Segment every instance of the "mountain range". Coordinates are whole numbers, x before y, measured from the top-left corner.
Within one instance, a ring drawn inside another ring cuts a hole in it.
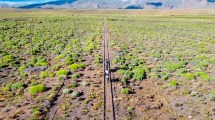
[[[13,7],[11,8],[31,9],[79,9],[215,9],[215,0],[57,0],[55,1],[45,2],[29,4],[25,3],[20,4],[18,3],[14,4],[2,3],[0,1],[0,7],[4,8]]]

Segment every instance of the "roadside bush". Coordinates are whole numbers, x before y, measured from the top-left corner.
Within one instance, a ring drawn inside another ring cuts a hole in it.
[[[29,92],[31,95],[36,95],[34,94],[40,93],[44,91],[45,91],[46,87],[43,85],[38,85],[30,87]]]
[[[96,55],[96,57],[94,61],[95,64],[101,64],[102,62],[102,57],[100,55]]]

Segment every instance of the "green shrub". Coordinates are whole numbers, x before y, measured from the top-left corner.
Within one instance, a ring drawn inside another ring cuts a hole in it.
[[[41,79],[48,77],[49,77],[49,73],[46,71],[42,71],[40,74],[40,78],[43,78]]]
[[[122,94],[129,94],[129,89],[127,88],[122,88],[121,91]]]
[[[31,120],[32,119],[33,120],[37,120],[42,119],[42,112],[38,111],[40,110],[35,110],[32,114]]]
[[[46,87],[43,85],[38,85],[30,87],[29,92],[31,95],[36,95],[34,94],[40,93],[46,90]]]
[[[78,86],[77,82],[71,82],[71,87],[74,88]]]
[[[14,59],[15,58],[11,55],[5,55],[3,58],[3,62],[8,63],[12,62]]]
[[[80,93],[77,91],[73,91],[71,95],[73,96],[71,97],[78,97]]]
[[[70,57],[66,57],[65,62],[67,65],[74,63],[74,59]]]
[[[54,77],[54,74],[53,73],[49,73],[48,77]]]
[[[126,109],[130,112],[134,110],[134,107],[129,107]]]
[[[212,91],[210,94],[210,99],[209,97],[210,101],[215,101],[215,91]]]
[[[14,90],[19,89],[23,89],[25,84],[21,82],[17,82],[13,84],[12,83],[11,89]]]
[[[19,67],[19,71],[22,72],[27,68],[25,67],[27,66],[23,65]]]
[[[159,78],[159,74],[155,73],[151,73],[148,75],[150,78],[157,79]]]
[[[63,75],[67,76],[68,75],[68,71],[66,70],[59,70],[59,72],[58,70],[56,74],[59,78],[59,76]]]
[[[32,59],[34,60],[32,61],[35,67],[36,66],[47,66],[48,65],[46,61],[47,61],[45,57],[44,59],[41,55],[40,58],[39,56],[36,60]],[[36,62],[36,63],[35,64],[35,62]]]
[[[63,92],[63,94],[69,94],[71,90],[67,89],[64,89]]]
[[[99,55],[97,55],[94,61],[95,64],[101,64],[102,62],[102,57]]]
[[[167,80],[169,78],[169,74],[165,73],[166,72],[162,72],[161,71],[160,76],[162,80]]]
[[[184,95],[187,95],[191,93],[191,91],[187,89],[186,88],[183,92]]]
[[[171,87],[175,87],[179,84],[174,80],[171,81],[167,84]]]
[[[188,80],[192,80],[196,78],[195,77],[194,74],[190,73],[186,73],[185,75],[184,73],[184,77]]]
[[[78,73],[76,73],[72,75],[71,78],[76,79],[80,77],[80,74]]]
[[[80,66],[80,68],[85,69],[87,65],[83,63],[81,63]]]
[[[65,75],[60,75],[59,77],[58,75],[58,80],[64,80],[68,77]]]
[[[145,69],[137,68],[133,70],[133,79],[136,80],[143,80],[145,77],[146,76],[146,72],[143,70]]]
[[[25,77],[29,75],[26,73],[21,73],[20,75],[21,77]]]
[[[169,62],[164,63],[165,66],[169,72],[173,72],[177,70],[178,69],[182,68],[188,63],[184,61],[180,61],[176,63],[167,63]]]
[[[11,91],[11,86],[13,85],[10,84],[5,85],[7,86],[3,86],[2,90],[5,91]]]
[[[69,67],[72,71],[76,71],[77,70],[80,68],[80,65],[75,63],[69,66]]]
[[[205,72],[197,72],[196,71],[195,76],[200,77],[205,81],[210,81],[212,78]]]

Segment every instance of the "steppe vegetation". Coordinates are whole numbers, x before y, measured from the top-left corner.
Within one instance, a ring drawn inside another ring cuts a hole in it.
[[[0,40],[0,119],[88,119],[93,118],[98,119],[102,119],[103,101],[103,88],[102,84],[103,72],[102,65],[103,61],[102,40],[104,20],[106,20],[107,24],[109,43],[109,47],[113,85],[114,102],[116,119],[163,119],[167,120],[184,119],[206,119],[211,120],[215,118],[215,81],[215,17],[211,15],[168,15],[158,16],[148,15],[108,14],[81,12],[58,12],[50,14],[38,12],[26,12],[21,11],[16,13],[4,13],[0,15],[0,30],[1,28]]]

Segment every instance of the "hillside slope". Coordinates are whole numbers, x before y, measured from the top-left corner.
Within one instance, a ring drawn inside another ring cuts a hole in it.
[[[59,8],[76,9],[177,9],[196,8],[201,8],[199,9],[206,8],[215,8],[215,0],[107,0],[109,1],[105,0],[56,0],[58,1],[54,1],[42,3],[33,4],[25,5],[20,5],[18,8],[30,9],[35,8],[44,8],[55,9]],[[1,5],[0,3],[0,7],[1,6],[7,7],[7,5]]]

